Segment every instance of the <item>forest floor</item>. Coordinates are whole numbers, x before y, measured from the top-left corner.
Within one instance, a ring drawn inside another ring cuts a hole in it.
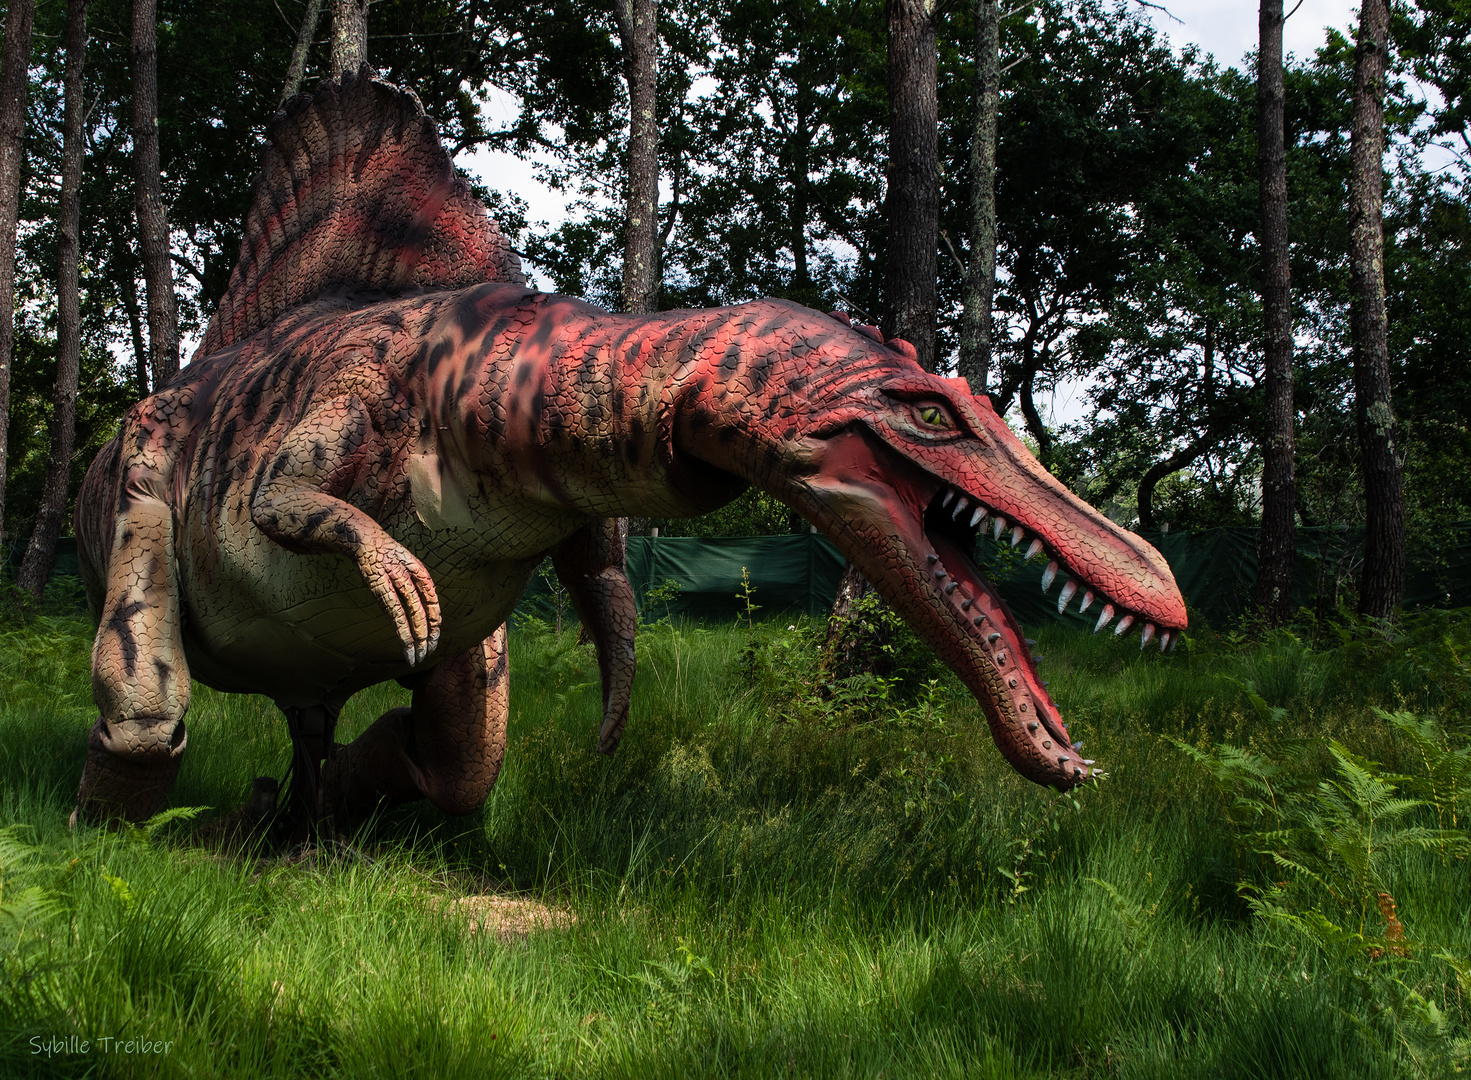
[[[267,701],[194,689],[187,755],[169,806],[206,809],[126,832],[67,828],[93,712],[88,675],[90,627],[80,615],[11,615],[0,632],[0,1075],[36,1077],[1214,1077],[1350,1078],[1447,1075],[1471,1061],[1471,883],[1466,850],[1471,616],[1429,612],[1392,631],[1350,623],[1339,631],[1189,637],[1170,655],[1059,629],[1038,632],[1042,667],[1073,734],[1108,775],[1067,796],[1029,785],[999,757],[976,705],[947,672],[817,687],[816,633],[805,623],[643,627],[632,722],[614,757],[594,753],[600,698],[591,650],[535,621],[512,632],[512,713],[505,770],[482,812],[454,820],[420,805],[386,813],[362,833],[281,857],[222,853],[200,843],[210,821],[245,801],[254,775],[285,772],[286,727]],[[395,687],[366,692],[348,704],[340,739],[407,697]]]

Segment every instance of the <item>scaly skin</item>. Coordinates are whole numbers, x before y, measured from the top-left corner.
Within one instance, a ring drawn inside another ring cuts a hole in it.
[[[793,506],[840,547],[978,696],[1000,750],[1029,779],[1066,789],[1089,775],[1038,678],[1017,625],[967,557],[975,505],[1018,525],[1102,601],[1168,634],[1185,627],[1185,608],[1165,563],[1151,547],[1091,510],[1042,469],[989,406],[958,382],[923,373],[908,346],[795,304],[770,299],[727,309],[622,316],[510,282],[372,295],[344,287],[238,319],[241,337],[210,329],[220,345],[135,409],[90,470],[76,511],[85,572],[101,618],[94,654],[94,690],[101,713],[79,795],[79,812],[91,818],[147,816],[165,795],[181,754],[190,675],[224,690],[268,694],[287,712],[305,759],[327,758],[320,786],[325,807],[351,816],[385,800],[426,797],[450,814],[474,810],[493,784],[505,746],[504,623],[538,562],[549,553],[598,645],[606,705],[600,747],[611,752],[625,726],[633,671],[633,606],[610,516],[686,516],[714,510],[754,483]],[[415,688],[411,709],[390,711],[350,746],[332,751],[331,721],[352,692],[391,678]],[[316,776],[295,794],[298,816],[315,811]],[[263,295],[271,275],[255,272]]]

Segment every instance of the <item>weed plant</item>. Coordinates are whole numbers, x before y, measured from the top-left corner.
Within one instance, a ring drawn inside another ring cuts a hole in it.
[[[646,603],[631,723],[616,756],[595,753],[600,704],[595,657],[570,628],[529,620],[511,633],[512,711],[505,770],[482,812],[455,820],[418,805],[385,812],[356,838],[292,857],[223,855],[198,845],[201,824],[245,801],[253,775],[285,772],[286,728],[267,701],[197,690],[173,811],[142,830],[66,829],[91,719],[85,619],[24,612],[0,628],[0,1073],[19,1076],[743,1077],[1446,1077],[1467,1064],[1471,881],[1467,872],[1466,615],[1445,613],[1326,634],[1309,625],[1264,636],[1188,636],[1171,657],[1053,627],[1034,632],[1051,692],[1108,777],[1064,797],[1022,781],[997,754],[977,706],[948,673],[826,683],[819,655],[824,628],[791,618],[715,627],[677,624]],[[455,901],[490,891],[536,899],[573,919],[506,938],[476,927]],[[343,740],[408,697],[393,686],[358,695],[341,718]]]

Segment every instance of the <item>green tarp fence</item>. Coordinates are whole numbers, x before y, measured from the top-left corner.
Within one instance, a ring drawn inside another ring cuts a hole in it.
[[[787,613],[822,614],[829,610],[844,566],[842,555],[822,536],[805,535],[735,538],[629,537],[628,576],[642,610],[649,592],[670,578],[680,586],[674,600],[656,597],[646,617],[681,616],[725,621],[739,614],[742,567],[748,572],[759,617]],[[1166,558],[1187,601],[1193,625],[1224,627],[1248,608],[1257,569],[1255,528],[1225,528],[1198,532],[1143,533]],[[1363,530],[1303,527],[1298,530],[1293,605],[1332,610],[1362,562]],[[1411,608],[1471,606],[1471,521],[1445,527],[1432,557],[1425,551],[1411,556],[1407,570],[1405,606]],[[1060,619],[1092,628],[1099,606],[1080,616],[1073,610],[1061,617],[1056,610],[1057,584],[1049,597],[1040,592],[1041,560],[1023,566],[1010,547],[984,539],[977,545],[977,560],[1021,622],[1032,625]],[[552,594],[545,575],[533,580],[520,611],[545,616],[551,613]]]
[[[627,570],[637,601],[647,617],[678,616],[725,621],[744,614],[742,572],[747,575],[758,617],[803,613],[819,615],[830,609],[845,560],[823,536],[807,533],[786,536],[725,538],[629,537]],[[1166,557],[1186,599],[1194,626],[1203,622],[1221,629],[1247,609],[1256,573],[1256,529],[1228,528],[1204,531],[1142,534]],[[1362,564],[1362,530],[1299,528],[1293,604],[1331,610]],[[1412,553],[1407,568],[1405,606],[1411,608],[1471,606],[1471,521],[1439,528],[1433,547]],[[977,560],[1021,622],[1033,625],[1060,618],[1091,626],[1097,614],[1059,616],[1056,610],[1057,585],[1049,599],[1040,590],[1041,561],[1023,566],[1012,549],[984,538],[978,545]],[[548,569],[532,579],[518,611],[545,617],[554,615],[556,596]],[[63,538],[59,542],[53,574],[76,575],[78,568],[75,539]],[[5,563],[12,580],[23,554],[23,542],[7,544]],[[670,580],[678,589],[661,587]]]

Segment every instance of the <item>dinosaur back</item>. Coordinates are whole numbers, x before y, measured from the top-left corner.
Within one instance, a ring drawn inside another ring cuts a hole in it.
[[[519,260],[486,211],[455,172],[434,125],[413,93],[378,79],[365,66],[356,73],[344,72],[340,82],[324,81],[312,95],[298,95],[271,121],[237,266],[195,356],[201,357],[251,336],[290,309],[333,289],[356,289],[392,294],[423,288],[451,290],[491,281],[524,282]]]

